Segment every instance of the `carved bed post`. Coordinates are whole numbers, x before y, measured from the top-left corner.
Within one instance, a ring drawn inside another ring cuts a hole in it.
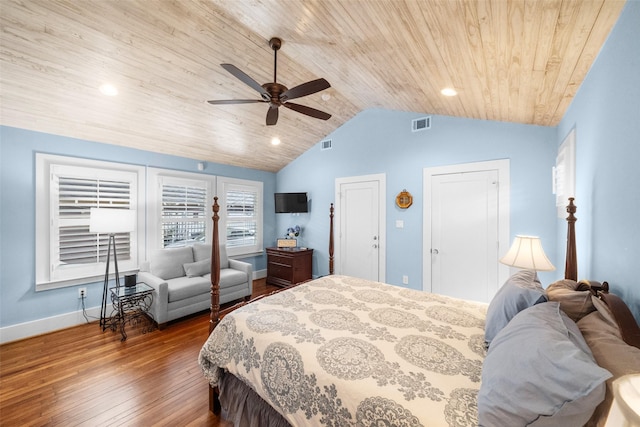
[[[334,206],[331,202],[330,209],[330,223],[329,246],[329,275],[333,275],[334,271],[334,239],[333,234]]]
[[[565,279],[577,281],[577,262],[576,249],[575,226],[576,218],[574,215],[576,211],[576,207],[573,202],[575,198],[569,198],[569,204],[566,209],[569,214],[567,218],[568,227],[567,234],[567,246],[565,266]]]
[[[213,212],[213,229],[212,244],[211,267],[211,310],[209,328],[209,335],[212,332],[219,322],[219,317],[220,305],[219,303],[220,263],[219,234],[218,229],[219,213],[218,196],[214,197]]]

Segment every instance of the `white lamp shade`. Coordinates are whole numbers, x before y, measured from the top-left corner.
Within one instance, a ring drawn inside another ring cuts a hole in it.
[[[512,245],[508,252],[500,259],[501,263],[518,268],[527,269],[538,271],[552,271],[556,269],[544,253],[539,237],[531,236],[521,236],[516,236]]]
[[[121,233],[134,231],[135,227],[136,214],[136,210],[105,208],[90,208],[90,233]]]

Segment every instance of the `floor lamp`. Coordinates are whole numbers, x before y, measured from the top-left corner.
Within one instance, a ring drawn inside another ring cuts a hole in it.
[[[106,263],[100,321],[100,326],[104,332],[107,327],[107,305],[109,274],[110,260],[111,251],[113,246],[113,259],[115,271],[115,280],[116,288],[120,288],[120,280],[117,259],[117,255],[115,237],[115,233],[126,233],[134,231],[135,227],[135,211],[127,209],[103,208],[90,208],[90,233],[108,234],[109,238]]]

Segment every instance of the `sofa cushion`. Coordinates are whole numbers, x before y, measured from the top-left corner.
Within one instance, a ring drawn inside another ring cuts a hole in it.
[[[200,261],[196,261],[192,263],[187,263],[183,265],[184,270],[187,277],[191,277],[202,276],[206,274],[210,273],[210,259],[205,259]]]
[[[194,261],[198,261],[211,258],[212,246],[208,244],[197,243],[193,245]],[[220,268],[222,269],[229,268],[229,264],[225,246],[220,244]]]
[[[210,258],[211,256],[211,244],[195,243],[192,247],[193,252],[194,256],[194,261],[199,261]]]
[[[194,261],[193,256],[193,252],[191,247],[181,247],[177,248],[167,248],[154,251],[151,256],[150,261],[150,273],[164,280],[185,276],[185,272],[183,266],[186,263],[191,263]]]
[[[168,301],[169,303],[200,295],[206,294],[208,295],[210,291],[210,279],[208,279],[209,275],[204,276],[190,277],[179,277],[169,281],[168,284]]]
[[[221,269],[220,274],[220,288],[222,289],[248,282],[247,274],[245,272],[228,268],[226,269]]]

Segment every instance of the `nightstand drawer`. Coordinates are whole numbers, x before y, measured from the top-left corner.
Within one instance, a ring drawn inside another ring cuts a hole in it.
[[[278,264],[291,265],[293,261],[293,259],[294,258],[285,256],[279,255],[270,254],[268,257],[268,263]]]

